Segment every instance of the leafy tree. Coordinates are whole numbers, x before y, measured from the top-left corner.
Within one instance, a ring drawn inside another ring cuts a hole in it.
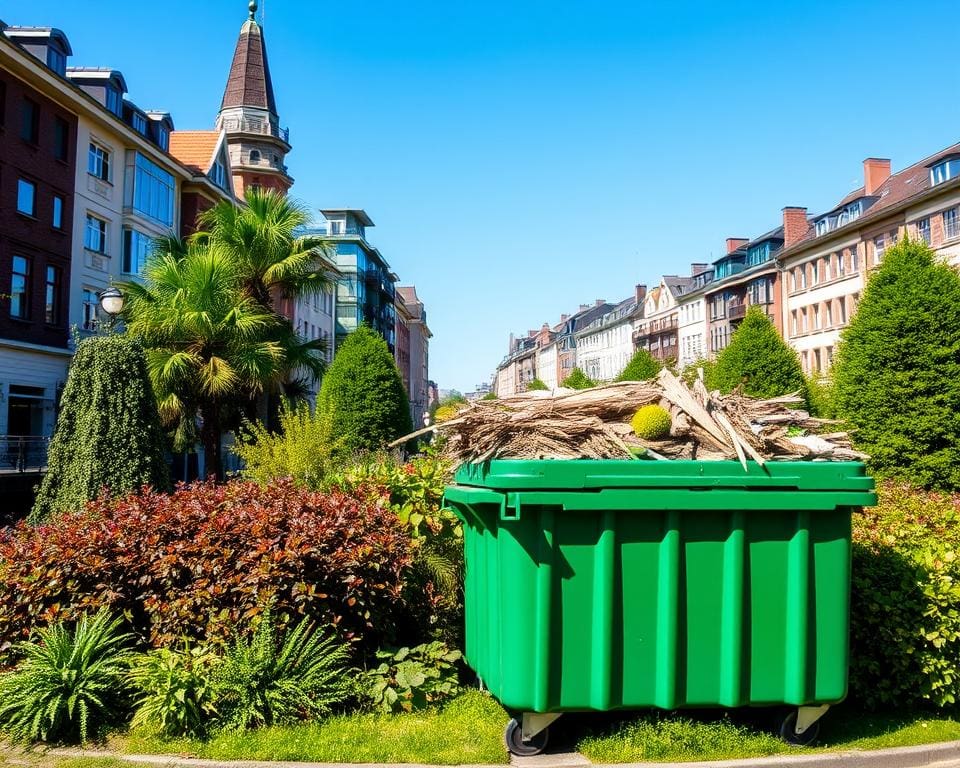
[[[574,389],[587,389],[596,386],[596,382],[585,375],[579,367],[575,367],[563,382],[562,386]]]
[[[657,376],[662,367],[646,349],[638,349],[634,354],[623,371],[615,380],[619,382],[632,381],[646,381],[652,379]]]
[[[708,387],[727,393],[740,386],[746,395],[762,398],[769,398],[804,390],[804,380],[800,364],[795,351],[785,343],[768,317],[759,307],[752,306],[733,335],[729,344],[719,355],[707,382]]]
[[[316,407],[321,416],[328,417],[334,439],[340,441],[340,453],[380,449],[387,443],[412,431],[412,426],[408,400],[399,372],[384,340],[367,326],[361,326],[344,340],[323,380]]]
[[[81,342],[71,364],[55,432],[50,444],[48,470],[39,489],[30,520],[37,522],[62,511],[79,509],[88,501],[97,497],[106,488],[112,496],[124,495],[147,485],[165,491],[171,483],[165,457],[165,442],[143,347],[124,336],[91,337]]]
[[[546,384],[542,380],[538,378],[533,378],[527,385],[527,391],[544,391],[549,390]]]
[[[495,392],[488,392],[479,399],[484,400],[497,400],[498,398]]]
[[[834,374],[837,404],[841,415],[853,426],[856,445],[870,455],[872,465],[882,473],[907,478],[926,487],[960,489],[960,275],[937,259],[933,251],[920,241],[904,239],[885,253],[881,266],[870,276],[858,310],[842,335]]]
[[[129,335],[141,340],[147,349],[148,368],[164,423],[174,430],[174,446],[178,451],[195,444],[197,415],[203,418],[199,436],[203,445],[208,472],[219,479],[223,477],[220,444],[225,413],[248,406],[258,395],[276,384],[286,375],[286,356],[277,335],[278,317],[241,292],[236,265],[225,253],[192,243],[182,255],[173,253],[157,254],[147,262],[144,284],[128,283],[122,287],[128,298],[124,311]]]

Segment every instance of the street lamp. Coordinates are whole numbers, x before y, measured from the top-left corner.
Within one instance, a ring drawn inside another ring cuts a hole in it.
[[[117,287],[111,286],[100,293],[98,297],[101,308],[108,315],[109,319],[107,325],[107,332],[112,330],[118,316],[123,309],[124,301],[123,295]]]

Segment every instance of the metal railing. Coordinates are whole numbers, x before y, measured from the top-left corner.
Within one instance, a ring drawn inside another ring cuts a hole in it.
[[[48,448],[50,438],[41,436],[0,435],[0,472],[12,472],[42,471],[47,468]]]
[[[289,128],[281,128],[268,120],[260,120],[245,118],[230,118],[223,121],[222,127],[228,132],[240,132],[274,136],[289,144]]]

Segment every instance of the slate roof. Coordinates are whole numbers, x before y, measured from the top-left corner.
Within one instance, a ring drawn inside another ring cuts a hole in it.
[[[251,19],[244,23],[236,46],[221,106],[221,111],[228,108],[248,106],[266,109],[273,115],[277,114],[275,99],[262,29],[258,23]]]

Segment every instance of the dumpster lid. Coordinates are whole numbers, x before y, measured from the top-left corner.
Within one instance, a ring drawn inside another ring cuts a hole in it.
[[[862,462],[831,462],[797,461],[767,462],[764,466],[749,462],[746,469],[737,461],[665,460],[578,460],[493,460],[479,464],[465,463],[456,471],[455,480],[457,484],[500,490],[551,490],[605,488],[746,488],[812,491],[872,491],[874,483]]]

